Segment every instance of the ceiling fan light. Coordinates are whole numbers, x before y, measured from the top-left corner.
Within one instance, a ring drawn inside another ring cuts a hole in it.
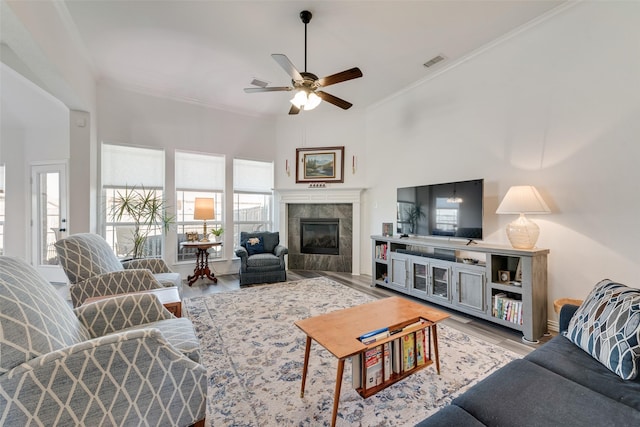
[[[307,101],[306,91],[301,90],[297,92],[296,92],[295,96],[290,100],[291,103],[298,108],[300,108],[304,107]]]
[[[305,105],[305,111],[314,109],[315,108],[320,104],[322,100],[316,93],[312,92],[308,94],[307,102]]]

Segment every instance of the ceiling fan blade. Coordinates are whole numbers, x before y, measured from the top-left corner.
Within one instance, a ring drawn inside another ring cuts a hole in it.
[[[288,114],[291,115],[295,115],[299,113],[300,111],[300,109],[294,105],[292,105],[290,109]]]
[[[316,91],[315,93],[321,98],[325,101],[337,106],[345,110],[350,108],[353,104],[350,103],[340,98],[334,96],[328,93],[321,91]]]
[[[291,87],[265,87],[263,88],[244,88],[244,91],[247,93],[268,92],[283,91],[290,91],[294,89]]]
[[[272,58],[286,71],[288,75],[292,77],[293,80],[298,81],[304,80],[301,74],[291,62],[286,55],[282,54],[271,54]]]
[[[356,67],[347,70],[325,77],[319,79],[318,84],[322,87],[324,87],[338,83],[361,77],[364,76],[363,75],[360,69]]]

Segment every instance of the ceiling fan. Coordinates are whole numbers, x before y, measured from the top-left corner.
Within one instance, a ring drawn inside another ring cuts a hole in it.
[[[300,73],[286,55],[282,54],[272,54],[273,59],[292,77],[292,86],[268,87],[244,88],[245,93],[285,91],[296,91],[294,98],[289,101],[293,104],[289,111],[290,115],[297,114],[302,110],[310,110],[316,107],[323,100],[346,110],[350,108],[353,104],[319,89],[335,84],[364,76],[360,69],[356,67],[325,77],[319,78],[314,74],[306,71],[307,61],[307,25],[310,21],[312,17],[312,12],[305,10],[300,13],[300,17],[305,26],[305,48],[304,61],[305,71]]]

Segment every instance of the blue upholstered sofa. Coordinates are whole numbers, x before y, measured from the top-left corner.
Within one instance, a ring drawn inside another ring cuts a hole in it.
[[[577,426],[640,426],[640,378],[624,380],[620,377],[632,372],[621,368],[623,359],[632,359],[635,352],[636,364],[640,362],[637,339],[639,335],[640,307],[640,290],[628,288],[624,291],[603,282],[599,284],[581,306],[563,305],[560,315],[560,331],[569,331],[568,335],[578,342],[582,341],[595,352],[608,350],[610,361],[603,357],[601,362],[561,333],[522,359],[515,360],[492,374],[452,401],[452,403],[417,425],[421,427],[446,426],[517,426],[521,427],[558,426],[566,427]],[[600,286],[605,290],[600,293],[614,302],[593,301],[593,293]],[[607,340],[586,335],[593,334],[595,324],[599,330],[609,329]],[[624,334],[630,346],[614,344],[612,340],[618,339]],[[616,373],[604,365],[608,364],[619,367]],[[593,313],[598,317],[590,322],[584,320]],[[627,293],[624,301],[623,292]]]
[[[241,286],[250,284],[280,282],[286,281],[286,268],[284,256],[288,253],[288,249],[279,242],[279,232],[241,232],[240,239],[241,245],[235,249],[236,255],[240,258],[241,262],[239,273],[240,281]]]

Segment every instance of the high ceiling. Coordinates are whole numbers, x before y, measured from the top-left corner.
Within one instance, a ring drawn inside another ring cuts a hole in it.
[[[290,78],[271,57],[272,52],[286,54],[300,71],[304,71],[304,27],[299,16],[301,10],[310,10],[314,15],[308,26],[308,45],[307,70],[321,77],[358,66],[365,77],[328,87],[325,91],[353,103],[353,110],[365,108],[413,84],[547,12],[560,4],[564,0],[374,1],[192,1],[186,0],[158,1],[70,0],[65,2],[72,23],[87,51],[98,79],[115,82],[130,89],[232,111],[254,114],[286,115],[292,95],[288,92],[247,94],[242,91],[255,78],[268,82],[270,86],[290,86]],[[438,55],[446,56],[446,60],[427,70],[422,64]],[[323,102],[317,109],[327,111],[338,108]]]

